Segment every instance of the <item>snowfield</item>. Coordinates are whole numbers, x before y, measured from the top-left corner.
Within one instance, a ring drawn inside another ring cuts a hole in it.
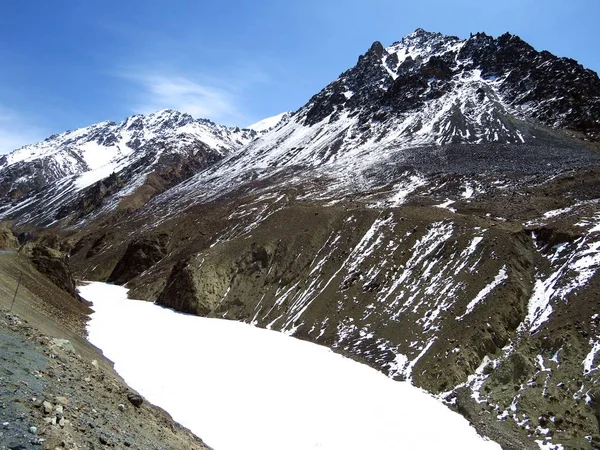
[[[375,370],[334,353],[329,349],[275,332],[232,321],[204,318],[181,314],[144,301],[127,300],[127,288],[101,283],[91,283],[80,288],[81,295],[93,303],[94,312],[88,325],[89,341],[102,349],[126,382],[153,403],[167,410],[174,419],[190,429],[216,450],[225,450],[376,449],[500,449],[499,445],[479,436],[466,420],[421,390],[404,382],[395,382]]]

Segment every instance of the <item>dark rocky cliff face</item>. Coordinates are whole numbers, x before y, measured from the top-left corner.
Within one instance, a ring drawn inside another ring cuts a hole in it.
[[[600,80],[596,73],[583,67],[572,59],[557,57],[546,51],[539,52],[518,37],[507,33],[497,38],[479,32],[464,42],[455,37],[419,30],[386,49],[378,41],[359,59],[357,65],[343,74],[334,82],[310,100],[305,121],[312,126],[332,114],[331,120],[335,120],[341,111],[348,111],[352,114],[360,114],[363,123],[392,116],[400,116],[425,106],[427,102],[462,88],[461,84],[475,72],[484,80],[497,82],[497,90],[502,96],[506,106],[525,117],[536,120],[548,126],[578,130],[592,135],[600,129]],[[484,85],[472,100],[482,102],[490,93]]]
[[[76,288],[75,280],[72,273],[67,254],[55,248],[49,247],[42,242],[33,242],[26,245],[18,251],[27,256],[33,264],[36,269],[58,287],[80,301],[83,301],[79,295]]]
[[[531,116],[550,126],[564,127],[587,132],[593,132],[600,129],[600,80],[595,72],[586,69],[574,60],[569,58],[559,58],[546,51],[539,52],[517,36],[507,33],[495,39],[482,33],[469,40],[459,53],[460,59],[473,61],[473,66],[482,69],[482,77],[506,77],[501,89],[511,103],[530,111]]]
[[[153,266],[166,256],[168,249],[169,235],[165,234],[160,234],[156,236],[148,236],[142,239],[131,242],[128,246],[123,256],[114,269],[107,281],[118,284],[123,284],[132,279],[140,275],[146,270]]]

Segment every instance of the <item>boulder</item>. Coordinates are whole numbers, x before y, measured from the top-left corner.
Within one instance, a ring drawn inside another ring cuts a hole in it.
[[[127,396],[128,401],[135,407],[139,407],[141,406],[143,402],[143,398],[139,395],[134,393],[129,393]]]

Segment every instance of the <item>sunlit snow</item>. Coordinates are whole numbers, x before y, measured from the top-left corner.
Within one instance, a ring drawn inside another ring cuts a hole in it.
[[[393,381],[377,371],[336,354],[324,347],[298,340],[277,332],[260,329],[238,322],[183,315],[147,302],[126,299],[127,289],[97,282],[80,288],[81,295],[94,303],[94,311],[88,326],[89,340],[103,350],[106,356],[115,362],[115,368],[130,385],[152,402],[164,408],[178,421],[189,428],[217,450],[250,449],[272,450],[319,449],[433,449],[437,448],[500,449],[498,445],[479,436],[467,421],[421,390],[406,383]]]
[[[505,266],[503,266],[492,282],[484,287],[468,305],[467,305],[465,313],[457,318],[457,320],[462,320],[466,315],[470,314],[479,303],[486,297],[498,286],[503,282],[508,279],[507,271]]]
[[[246,127],[247,128],[259,132],[266,131],[272,128],[277,125],[288,112],[284,112],[274,116],[263,119],[253,124]]]

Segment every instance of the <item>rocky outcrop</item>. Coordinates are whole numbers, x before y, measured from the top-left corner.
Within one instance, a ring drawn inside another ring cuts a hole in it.
[[[77,291],[74,279],[69,265],[68,256],[60,251],[37,243],[29,243],[24,246],[21,251],[24,255],[28,256],[31,261],[37,270],[48,278],[57,286],[61,289],[77,299],[82,300]]]
[[[212,265],[209,261],[206,265],[202,255],[193,255],[177,263],[172,269],[164,288],[158,297],[155,303],[188,313],[203,316],[211,316],[228,290],[228,280],[231,275],[226,265]]]
[[[14,234],[10,228],[0,221],[0,250],[13,250],[19,248],[19,243],[18,239]]]
[[[169,234],[160,234],[156,236],[150,236],[131,242],[127,248],[124,255],[119,261],[107,281],[118,284],[124,284],[128,281],[138,276],[153,266],[166,256],[168,252]]]

